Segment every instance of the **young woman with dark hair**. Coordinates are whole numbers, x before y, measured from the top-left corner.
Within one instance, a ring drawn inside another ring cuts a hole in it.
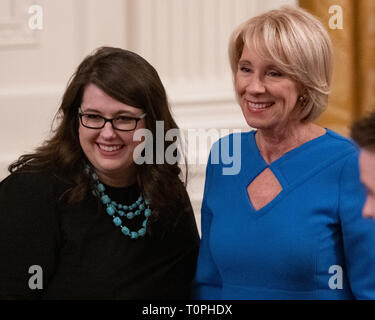
[[[149,63],[137,54],[117,48],[103,47],[84,59],[73,76],[65,92],[57,116],[59,123],[52,137],[31,154],[23,155],[8,168],[11,173],[0,185],[0,255],[4,263],[0,263],[0,297],[28,299],[159,299],[189,298],[190,284],[195,268],[199,239],[191,204],[184,184],[180,178],[181,170],[177,164],[155,163],[137,165],[134,160],[136,147],[141,143],[133,138],[137,129],[149,129],[155,138],[157,121],[163,121],[165,131],[178,128],[170,113],[166,93],[157,73]],[[38,266],[42,272],[42,283],[37,286],[30,285],[32,274],[28,273],[32,266]],[[156,139],[152,139],[153,153],[157,152]],[[165,141],[163,150],[176,141]]]

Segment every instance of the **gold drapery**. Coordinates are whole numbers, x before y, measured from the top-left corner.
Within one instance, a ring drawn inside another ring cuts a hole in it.
[[[299,0],[300,6],[319,18],[330,34],[334,48],[334,65],[330,96],[327,110],[318,120],[318,124],[332,129],[344,135],[348,135],[350,124],[370,110],[375,110],[375,0]],[[337,14],[340,14],[340,7],[342,11],[342,25],[340,26]]]

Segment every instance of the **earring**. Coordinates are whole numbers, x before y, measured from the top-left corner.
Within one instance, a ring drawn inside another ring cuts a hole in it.
[[[298,101],[300,102],[302,106],[304,106],[306,99],[306,94],[303,95],[298,97]]]

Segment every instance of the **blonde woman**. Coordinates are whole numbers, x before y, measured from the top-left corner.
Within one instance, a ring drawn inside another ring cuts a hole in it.
[[[196,276],[196,298],[208,299],[375,299],[375,222],[361,218],[361,210],[366,196],[359,179],[358,160],[358,150],[351,141],[328,129],[318,126],[312,122],[326,109],[331,73],[331,43],[328,35],[321,23],[314,17],[301,9],[285,7],[252,18],[241,25],[232,35],[229,46],[229,54],[236,96],[248,125],[256,130],[241,134],[241,152],[233,150],[235,156],[240,157],[242,170],[236,175],[223,175],[224,164],[212,164],[208,161],[204,198],[202,206],[202,237]],[[229,135],[213,146],[211,154],[225,141],[232,147],[234,135]]]

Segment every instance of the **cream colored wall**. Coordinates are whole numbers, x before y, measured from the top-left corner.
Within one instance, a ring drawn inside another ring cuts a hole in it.
[[[7,174],[6,168],[9,163],[23,153],[29,152],[43,141],[49,133],[52,121],[69,78],[80,61],[92,50],[96,47],[102,45],[125,46],[126,34],[124,17],[126,13],[126,2],[119,0],[104,1],[98,0],[40,0],[36,1],[28,0],[1,0],[0,15],[0,118],[2,122],[0,126],[0,179]],[[31,16],[28,12],[29,5],[38,3],[43,9],[43,29],[31,31],[28,26],[28,22]]]
[[[241,22],[258,13],[285,4],[297,4],[295,0],[106,0],[1,0],[0,9],[0,120],[0,179],[6,176],[6,166],[23,153],[31,151],[48,136],[52,121],[69,78],[80,61],[96,47],[104,45],[117,46],[132,50],[146,58],[158,71],[167,90],[173,114],[182,129],[247,129],[239,109],[235,103],[227,57],[227,43],[231,30]],[[198,221],[203,189],[205,164],[191,165],[188,188]],[[31,4],[39,4],[43,9],[43,29],[32,31],[28,26],[28,20],[31,16],[27,11]],[[202,151],[208,153],[208,148]]]

